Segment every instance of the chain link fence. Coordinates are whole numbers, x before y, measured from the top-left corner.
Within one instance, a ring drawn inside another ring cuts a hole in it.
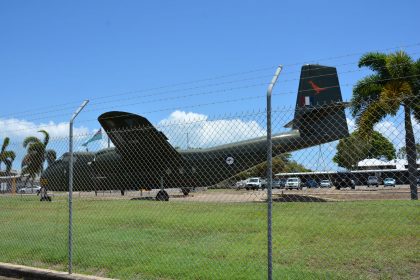
[[[115,111],[102,114],[98,120],[103,128],[96,133],[74,136],[73,233],[73,272],[126,279],[267,279],[267,169],[266,110],[261,110],[214,118],[194,113],[174,112],[172,118],[153,124],[143,116]],[[311,97],[298,99],[296,108],[275,108],[272,112],[273,175],[273,279],[419,279],[419,258],[420,214],[418,202],[409,200],[417,191],[419,172],[419,147],[417,143],[415,170],[413,176],[407,159],[405,115],[403,110],[381,119],[367,135],[358,129],[360,125],[346,107],[355,107],[343,102],[311,104]],[[0,215],[0,261],[67,271],[68,262],[68,189],[69,167],[68,138],[50,138],[41,131],[39,139],[28,138],[21,142],[10,142],[6,150],[15,151],[15,161],[22,162],[21,172],[7,171],[1,178]],[[420,124],[411,116],[414,137],[419,144]],[[410,175],[417,179],[413,188]]]

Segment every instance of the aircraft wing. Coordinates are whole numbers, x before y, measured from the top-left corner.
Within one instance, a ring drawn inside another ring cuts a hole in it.
[[[177,165],[182,162],[182,157],[168,141],[167,137],[160,131],[159,131],[144,117],[131,113],[116,111],[111,111],[98,116],[98,120],[109,137],[124,161],[131,163],[137,168],[143,168],[152,171],[161,171],[168,166]]]

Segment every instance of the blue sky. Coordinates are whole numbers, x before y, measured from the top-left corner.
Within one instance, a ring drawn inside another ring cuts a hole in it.
[[[304,63],[315,62],[336,66],[339,72],[344,99],[351,98],[351,86],[368,72],[357,70],[357,60],[362,52],[400,47],[417,58],[420,51],[420,39],[418,35],[420,2],[416,1],[116,1],[3,1],[0,4],[0,92],[2,103],[0,117],[3,122],[0,138],[8,135],[18,141],[22,135],[13,130],[25,130],[24,122],[34,125],[49,123],[56,126],[68,120],[75,108],[85,99],[92,100],[77,122],[78,133],[91,132],[100,127],[95,118],[107,110],[129,111],[144,115],[156,124],[170,117],[175,110],[211,116],[264,109],[266,88],[277,64],[286,65],[274,93],[273,106],[294,106],[300,65]],[[66,134],[66,128],[64,124],[57,131],[56,135]],[[163,87],[190,81],[201,81],[175,86]],[[240,102],[224,102],[233,99],[244,99]],[[211,103],[215,105],[196,106]],[[161,87],[157,90],[144,90]],[[229,75],[222,79],[216,77]]]

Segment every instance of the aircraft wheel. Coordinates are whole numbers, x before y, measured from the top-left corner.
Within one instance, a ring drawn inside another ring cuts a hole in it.
[[[168,193],[164,190],[160,190],[157,194],[156,196],[156,200],[159,201],[169,201],[169,197]]]
[[[188,196],[190,191],[190,189],[188,188],[181,188],[181,190],[184,196]]]

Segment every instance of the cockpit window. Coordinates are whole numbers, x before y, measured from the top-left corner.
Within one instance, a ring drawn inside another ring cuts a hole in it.
[[[70,157],[69,153],[64,153],[60,158],[55,161],[58,162],[63,162],[68,163],[70,159]],[[73,155],[73,162],[76,162],[77,158],[77,157],[74,153]]]

